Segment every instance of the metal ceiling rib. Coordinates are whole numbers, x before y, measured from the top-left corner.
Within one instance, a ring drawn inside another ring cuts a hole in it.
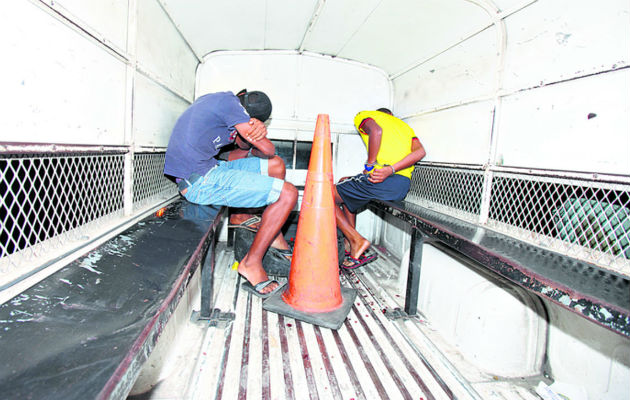
[[[206,55],[217,51],[268,50],[293,50],[299,53],[308,52],[346,59],[374,66],[386,72],[391,79],[397,78],[485,31],[494,27],[496,31],[498,60],[502,60],[506,39],[505,19],[515,12],[534,3],[538,0],[429,0],[422,2],[410,0],[352,0],[341,2],[314,0],[297,3],[284,1],[276,2],[258,2],[251,0],[218,4],[195,0],[158,0],[161,6],[200,61]],[[502,63],[498,61],[498,72],[496,80],[500,79]]]
[[[316,24],[319,17],[320,16],[326,2],[326,0],[319,0],[316,8],[304,33],[304,36],[300,44],[298,51],[301,54],[304,50],[304,44],[307,40],[313,28]]]
[[[348,59],[377,67],[392,75],[442,50],[450,44],[488,25],[488,17],[480,7],[467,1],[456,0],[419,2],[411,0],[382,0],[333,2],[322,0],[314,0],[297,3],[288,1],[272,2],[257,2],[250,0],[225,3],[211,3],[198,0],[159,0],[162,7],[199,58],[216,51],[259,50],[287,50],[304,51]]]

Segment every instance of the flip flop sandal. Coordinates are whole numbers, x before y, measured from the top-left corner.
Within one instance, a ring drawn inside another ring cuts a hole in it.
[[[258,227],[257,226],[261,221],[261,217],[256,215],[238,224],[228,224],[228,228],[242,228],[248,230],[252,232],[256,232],[258,231]]]
[[[293,251],[290,249],[280,249],[272,247],[270,247],[268,251],[274,252],[278,255],[284,257],[290,262],[291,262],[293,254]]]
[[[282,250],[270,247],[266,253],[263,259],[263,267],[267,273],[267,274],[276,276],[285,277],[289,276],[291,264],[291,260],[292,252],[286,250]]]
[[[281,284],[278,281],[270,279],[259,283],[254,286],[248,281],[246,281],[241,285],[242,289],[253,294],[254,295],[263,299],[267,298],[277,292],[284,287],[285,283]],[[274,282],[279,284],[275,289],[268,293],[263,293],[262,290]]]
[[[372,254],[367,256],[363,255],[358,258],[358,259],[348,255],[344,260],[340,267],[350,270],[358,268],[367,264],[377,259],[378,256],[376,254]]]

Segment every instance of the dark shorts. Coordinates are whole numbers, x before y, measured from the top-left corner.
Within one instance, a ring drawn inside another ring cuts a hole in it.
[[[336,187],[339,194],[348,210],[354,213],[371,200],[398,201],[403,200],[410,188],[410,179],[400,175],[394,175],[389,177],[382,182],[378,183],[373,183],[369,182],[366,175],[359,174],[355,176],[337,184]]]

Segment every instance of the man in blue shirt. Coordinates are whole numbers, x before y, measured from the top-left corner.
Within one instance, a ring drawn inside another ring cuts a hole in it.
[[[176,179],[181,194],[192,203],[207,205],[221,205],[240,208],[254,208],[266,206],[258,231],[248,252],[239,263],[238,272],[247,280],[242,287],[261,297],[267,297],[281,287],[277,281],[269,280],[262,264],[263,256],[271,244],[281,234],[280,230],[297,202],[298,190],[291,184],[284,181],[285,167],[281,158],[275,155],[275,147],[266,136],[267,130],[264,124],[271,112],[271,102],[264,92],[242,90],[236,96],[231,92],[210,93],[200,97],[179,117],[173,130],[166,153],[164,173]],[[230,161],[223,161],[216,158],[222,147],[233,143],[243,151],[247,151],[253,156]]]

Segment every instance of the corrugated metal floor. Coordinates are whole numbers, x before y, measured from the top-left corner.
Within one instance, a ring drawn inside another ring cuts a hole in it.
[[[215,276],[216,306],[223,312],[234,312],[234,322],[208,328],[184,398],[207,399],[470,399],[537,399],[536,395],[516,384],[501,382],[490,377],[471,385],[423,332],[427,327],[421,317],[390,320],[384,310],[397,308],[402,299],[388,293],[386,276],[393,277],[385,271],[397,267],[389,265],[385,257],[353,273],[344,272],[341,276],[342,286],[358,288],[358,294],[351,311],[343,326],[337,331],[319,327],[263,310],[262,300],[239,289],[241,280],[236,272],[224,267],[233,261],[230,251],[225,251],[220,258]]]

